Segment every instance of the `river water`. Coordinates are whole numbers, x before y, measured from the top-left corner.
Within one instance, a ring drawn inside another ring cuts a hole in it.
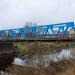
[[[25,59],[15,58],[14,57],[14,61],[13,64],[24,65],[28,65],[37,66],[37,64],[44,65],[46,68],[48,66],[50,62],[54,62],[53,63],[66,59],[64,60],[69,60],[74,57],[72,56],[71,51],[70,49],[69,49],[63,49],[59,52],[51,53],[38,55],[36,54],[31,58],[28,60],[26,56]]]

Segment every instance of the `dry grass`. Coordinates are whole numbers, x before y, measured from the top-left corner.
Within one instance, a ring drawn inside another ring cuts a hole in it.
[[[46,68],[41,67],[37,69],[29,67],[26,67],[13,65],[10,67],[6,69],[6,71],[13,74],[14,75],[75,75],[75,61],[67,61],[66,60],[56,63],[52,63]]]

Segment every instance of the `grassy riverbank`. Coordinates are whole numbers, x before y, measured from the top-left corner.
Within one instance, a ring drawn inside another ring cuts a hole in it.
[[[10,67],[6,69],[6,71],[14,75],[75,75],[75,61],[71,60],[70,61],[64,60],[65,61],[61,61],[56,63],[52,63],[46,68],[44,68],[39,66],[38,70],[37,68],[28,67],[22,66],[13,65]]]
[[[25,54],[29,54],[32,53],[30,54],[40,53],[41,55],[41,53],[54,52],[59,51],[64,48],[66,49],[67,48],[74,48],[75,47],[75,43],[70,42],[72,43],[64,42],[24,42],[20,43],[14,43],[15,46],[17,46],[19,54],[17,55],[20,56]]]

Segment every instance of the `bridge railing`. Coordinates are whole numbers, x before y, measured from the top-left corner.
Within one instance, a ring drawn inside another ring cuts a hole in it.
[[[23,37],[18,36],[16,37],[4,37],[0,38],[0,40],[21,40],[19,39],[27,40],[40,39],[38,40],[43,39],[57,39],[55,38],[60,39],[65,39],[63,38],[67,39],[69,38],[74,39],[75,38],[75,34],[67,34],[63,37],[63,35],[61,34],[57,36],[53,35],[55,34],[47,35],[43,36],[43,34],[40,34],[40,35],[36,37],[35,35],[31,35]]]

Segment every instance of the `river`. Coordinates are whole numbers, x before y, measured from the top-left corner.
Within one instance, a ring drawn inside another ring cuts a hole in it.
[[[64,60],[69,60],[73,58],[72,53],[71,55],[71,50],[69,49],[63,49],[59,52],[51,53],[38,55],[38,54],[33,55],[33,57],[28,60],[26,56],[28,55],[23,56],[25,57],[25,59],[15,58],[14,57],[14,61],[13,64],[24,65],[28,65],[37,66],[38,64],[43,65],[46,67],[48,66],[50,62],[54,62],[53,63],[66,59]]]

